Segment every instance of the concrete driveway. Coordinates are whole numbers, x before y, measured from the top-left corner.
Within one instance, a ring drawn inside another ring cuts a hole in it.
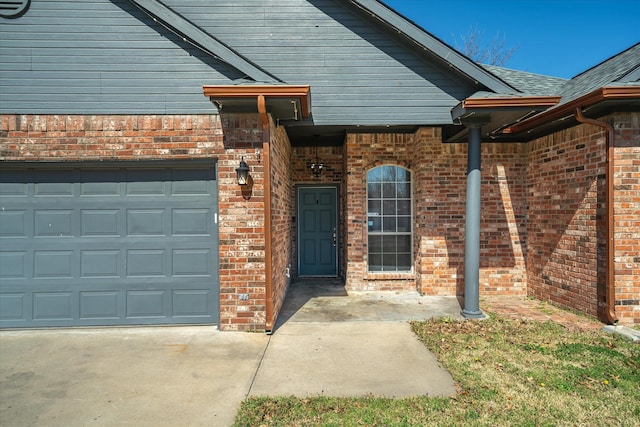
[[[341,286],[305,284],[292,286],[274,334],[220,332],[208,326],[0,331],[0,424],[10,426],[227,426],[231,425],[241,402],[249,395],[342,396],[373,395],[395,397],[422,395],[447,396],[455,393],[454,382],[410,330],[407,320],[441,316],[459,317],[460,306],[455,299],[421,297],[417,295],[385,293],[364,293],[348,295]]]
[[[269,338],[263,334],[220,332],[213,327],[188,327],[127,328],[0,332],[0,425],[7,426],[223,426],[231,425],[240,404],[247,394],[257,370]]]

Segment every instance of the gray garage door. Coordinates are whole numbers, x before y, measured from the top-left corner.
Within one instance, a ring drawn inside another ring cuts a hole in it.
[[[76,167],[56,165],[15,168],[0,164],[0,327],[29,327],[197,323],[218,323],[218,269],[217,188],[215,165],[198,164],[156,164],[151,165]]]

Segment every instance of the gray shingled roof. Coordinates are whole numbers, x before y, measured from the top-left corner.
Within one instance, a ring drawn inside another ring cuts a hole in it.
[[[640,42],[626,50],[614,56],[569,80],[520,71],[491,65],[482,65],[482,67],[519,91],[523,95],[534,95],[549,96],[558,95],[562,97],[560,105],[571,101],[606,86],[640,86]],[[484,97],[491,97],[487,93]]]
[[[574,77],[565,84],[559,94],[562,96],[561,104],[563,104],[605,86],[618,86],[627,85],[640,86],[640,43],[639,43],[613,57]]]
[[[548,96],[557,95],[560,91],[561,86],[568,82],[566,79],[542,75],[490,65],[481,64],[482,67],[510,85],[515,88],[520,92],[527,95]]]

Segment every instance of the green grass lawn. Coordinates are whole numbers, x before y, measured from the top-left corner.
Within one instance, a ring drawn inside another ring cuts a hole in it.
[[[452,321],[444,319],[412,323],[413,330],[451,373],[459,386],[459,394],[450,398],[419,397],[404,399],[392,399],[372,397],[344,398],[319,397],[302,399],[290,397],[251,398],[243,402],[234,426],[525,426],[640,426],[640,346],[618,336],[599,331],[574,332],[551,322],[544,323],[504,319],[493,316],[487,321]]]

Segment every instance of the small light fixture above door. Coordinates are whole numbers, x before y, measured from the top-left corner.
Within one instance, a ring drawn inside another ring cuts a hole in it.
[[[313,162],[309,165],[309,167],[314,177],[319,177],[322,173],[325,168],[325,166],[323,162],[321,162],[318,156],[318,135],[315,135],[315,158]]]

